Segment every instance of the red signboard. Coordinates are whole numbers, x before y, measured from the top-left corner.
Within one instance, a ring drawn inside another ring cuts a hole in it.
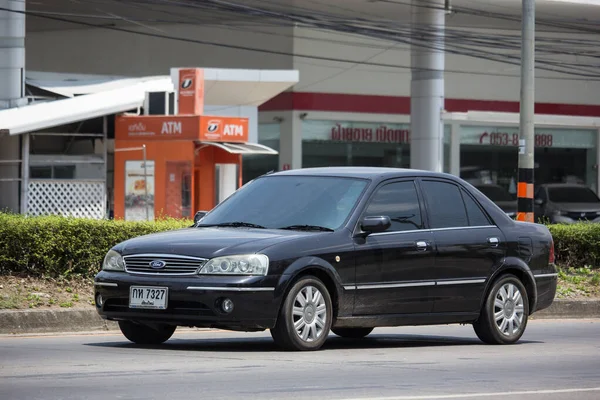
[[[383,125],[375,129],[371,128],[343,127],[339,124],[336,124],[331,130],[331,141],[358,142],[369,142],[392,143],[410,143],[410,131],[407,129],[393,129]]]
[[[123,140],[127,139],[142,140],[196,140],[220,142],[234,142],[243,143],[248,141],[248,118],[188,115],[162,116],[148,116],[144,115],[138,116],[121,115],[115,118],[115,131],[116,139]]]
[[[116,139],[121,140],[131,139],[138,140],[194,140],[198,138],[198,116],[146,116],[120,115],[115,118],[115,133]]]

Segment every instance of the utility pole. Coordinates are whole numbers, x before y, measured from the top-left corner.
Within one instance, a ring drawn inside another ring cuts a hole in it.
[[[445,24],[446,4],[445,0],[412,0],[411,13],[412,35],[417,42],[411,44],[411,108],[410,123],[411,127],[410,152],[410,168],[439,172],[443,172],[443,145],[444,123],[442,116],[444,108]],[[419,44],[426,43],[433,48]]]
[[[535,46],[535,0],[522,0],[522,30],[521,65],[520,112],[519,152],[518,161],[518,186],[517,195],[518,199],[517,212],[517,221],[534,222],[534,201],[533,196],[534,188],[534,151],[535,147],[534,132],[534,111],[535,99],[534,92]]]

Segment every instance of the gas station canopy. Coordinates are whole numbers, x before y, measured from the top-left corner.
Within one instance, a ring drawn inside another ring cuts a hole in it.
[[[0,132],[15,135],[67,124],[84,120],[128,111],[143,106],[147,92],[171,92],[175,90],[171,76],[166,75],[134,78],[130,77],[91,75],[28,71],[25,84],[65,98],[57,100],[44,101],[25,106],[0,111]],[[299,72],[294,70],[204,69],[204,100],[206,105],[224,106],[258,106],[297,83],[299,79]]]

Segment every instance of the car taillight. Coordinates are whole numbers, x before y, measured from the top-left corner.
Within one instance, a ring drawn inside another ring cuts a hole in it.
[[[555,253],[554,242],[552,239],[549,254],[549,263],[551,263],[551,264],[555,263]]]

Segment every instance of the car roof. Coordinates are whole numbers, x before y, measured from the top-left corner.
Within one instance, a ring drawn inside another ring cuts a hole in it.
[[[401,177],[427,176],[432,177],[449,177],[456,180],[456,177],[450,174],[414,169],[399,168],[379,167],[327,167],[305,168],[275,172],[268,176],[319,176],[342,177],[348,177],[370,179],[374,180]]]

